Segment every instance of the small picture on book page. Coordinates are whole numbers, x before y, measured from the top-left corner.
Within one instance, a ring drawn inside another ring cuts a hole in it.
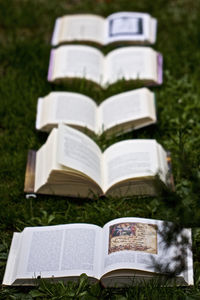
[[[138,251],[154,254],[157,254],[157,226],[153,224],[135,223],[130,222],[128,223],[120,223],[110,226],[109,231],[109,243],[108,254],[115,252],[127,250]]]
[[[143,34],[143,22],[142,18],[130,17],[122,16],[120,17],[111,19],[109,22],[109,35],[110,37],[114,36],[127,35],[134,35]]]

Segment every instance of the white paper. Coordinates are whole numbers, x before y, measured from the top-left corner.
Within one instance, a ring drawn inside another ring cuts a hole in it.
[[[71,78],[75,77],[80,78],[84,78],[95,82],[101,84],[103,74],[104,58],[101,52],[93,47],[85,46],[80,46],[61,46],[55,50],[54,59],[54,69],[52,81],[53,79],[67,77]]]
[[[115,82],[121,79],[128,80],[152,80],[157,81],[157,73],[154,71],[158,69],[157,68],[156,55],[152,49],[147,47],[123,47],[123,48],[115,50],[109,53],[106,58],[107,71],[104,78],[104,84],[108,83],[110,84]],[[155,59],[152,58],[155,56]]]
[[[52,124],[65,123],[69,125],[73,125],[77,126],[86,127],[94,132],[96,129],[96,125],[97,121],[96,118],[97,110],[97,106],[95,102],[90,98],[84,95],[76,93],[68,92],[53,92],[45,98],[41,99],[40,103],[42,114],[43,124]]]
[[[102,272],[104,273],[119,269],[133,269],[159,273],[157,266],[158,265],[163,268],[163,272],[171,270],[171,271],[175,271],[180,261],[175,260],[176,255],[180,255],[184,246],[187,253],[185,258],[187,266],[187,261],[190,261],[190,266],[189,267],[191,272],[191,263],[190,259],[191,255],[190,245],[191,247],[191,232],[184,228],[180,233],[175,234],[174,238],[171,243],[172,244],[167,245],[167,236],[163,233],[167,228],[173,232],[173,224],[169,222],[159,221],[159,220],[136,218],[120,218],[109,222],[103,227],[104,233],[104,238],[103,243],[105,244],[104,253],[104,263],[102,267]],[[188,241],[185,246],[181,243],[181,237],[185,236]],[[179,275],[184,276],[181,272]]]
[[[61,25],[61,29],[59,33],[59,42],[74,41],[78,40],[79,41],[93,41],[102,44],[104,40],[104,25],[105,21],[103,17],[92,15],[85,14],[87,15],[77,15],[65,16],[61,18],[62,21]]]
[[[122,123],[133,121],[142,118],[151,116],[150,115],[149,107],[148,103],[151,99],[149,90],[145,88],[135,90],[119,94],[111,97],[105,100],[99,107],[100,115],[101,116],[100,131],[102,128],[106,130],[115,126],[119,124],[124,124]]]
[[[104,167],[104,188],[106,190],[114,184],[121,181],[132,178],[151,176],[155,176],[158,171],[158,167],[157,142],[154,140],[128,140],[119,142],[111,146],[105,151],[103,155]]]
[[[74,169],[79,171],[87,175],[95,181],[101,187],[102,182],[101,173],[102,173],[101,166],[101,156],[102,154],[100,149],[95,142],[84,134],[76,130],[64,125],[60,125],[58,131],[58,162],[66,167]]]
[[[85,224],[71,224],[67,225],[50,226],[26,228],[23,233],[23,237],[19,260],[19,266],[17,276],[17,278],[37,278],[37,276],[41,276],[41,278],[68,276],[80,276],[81,273],[87,273],[88,276],[96,277],[98,273],[98,255],[99,241],[101,241],[101,228],[95,225]]]

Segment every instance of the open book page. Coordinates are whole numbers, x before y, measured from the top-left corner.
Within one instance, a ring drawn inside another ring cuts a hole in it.
[[[43,121],[41,125],[46,126],[44,125],[50,124],[55,126],[59,123],[65,123],[69,125],[73,125],[79,127],[79,126],[84,128],[86,127],[92,131],[96,131],[97,123],[97,106],[95,102],[90,98],[84,95],[78,93],[68,92],[52,92],[46,97],[41,100],[41,108],[42,114],[41,118]]]
[[[139,218],[120,218],[107,223],[103,228],[104,232],[104,246],[105,244],[104,252],[103,267],[102,271],[105,273],[118,269],[130,269],[154,271],[154,269],[151,265],[152,260],[151,259],[152,255],[157,256],[160,251],[159,246],[159,242],[160,242],[158,233],[159,221]]]
[[[58,34],[58,39],[57,43],[54,42],[53,45],[55,45],[61,43],[72,41],[92,41],[98,43],[103,44],[104,40],[104,26],[105,22],[104,17],[87,14],[84,15],[80,14],[80,15],[70,15],[59,18],[60,22],[60,26]],[[53,40],[56,41],[55,39]]]
[[[107,223],[103,228],[104,232],[104,256],[102,269],[102,273],[106,273],[114,270],[125,269],[132,269],[157,273],[162,272],[165,274],[171,271],[172,272],[176,271],[177,275],[185,276],[182,272],[178,273],[178,264],[181,262],[176,259],[178,254],[181,255],[180,252],[183,249],[180,241],[181,235],[188,239],[188,244],[184,246],[187,253],[185,259],[187,265],[188,258],[188,251],[191,252],[190,248],[191,246],[191,232],[184,228],[180,233],[176,235],[171,243],[167,244],[167,237],[163,232],[167,232],[166,228],[173,230],[173,224],[157,220],[137,218],[120,218]],[[187,282],[187,277],[184,278]]]
[[[150,22],[151,18],[150,15],[144,13],[122,12],[118,12],[120,13],[115,13],[110,15],[106,20],[107,20],[107,30],[106,43],[109,43],[119,41],[139,41],[144,42],[144,41],[149,39],[150,38],[149,34],[149,30]]]
[[[101,242],[102,229],[96,225],[84,224],[68,224],[70,225],[65,225],[25,228],[22,234],[20,254],[18,258],[19,260],[18,268],[16,278],[36,278],[39,276],[42,278],[60,277],[69,276],[79,276],[83,273],[85,273],[89,276],[96,277],[99,271],[99,261],[98,252]]]
[[[156,117],[155,114],[155,109],[154,98],[153,93],[146,88],[141,88],[143,89],[139,89],[119,94],[111,97],[105,100],[99,107],[99,131],[102,132],[102,128],[105,131],[120,124],[121,124],[120,128],[123,132],[123,124],[126,123],[135,121],[139,119],[145,118],[149,118],[149,123],[152,116],[150,108],[154,111],[153,118],[155,118],[151,121],[155,122]],[[133,128],[133,123],[132,126]]]
[[[101,161],[102,153],[100,149],[94,141],[84,134],[72,128],[65,125],[60,124],[58,128],[58,162],[62,165],[68,168],[74,169],[84,174],[90,178],[94,181],[101,187],[102,185],[102,163]]]
[[[111,146],[103,153],[104,175],[104,184],[103,186],[105,191],[115,184],[128,179],[140,178],[147,177],[151,177],[156,175],[158,171],[159,164],[158,163],[157,146],[157,142],[154,140],[128,140],[119,142]]]
[[[121,79],[130,80],[151,80],[157,83],[157,56],[156,52],[152,49],[148,47],[126,47],[119,49],[115,50],[109,53],[106,58],[106,70],[104,80],[104,85],[113,83]]]
[[[104,57],[100,51],[92,47],[75,45],[75,46],[70,45],[68,46],[60,46],[59,48],[52,50],[54,54],[51,58],[49,69],[53,64],[53,70],[51,75],[48,80],[53,81],[56,79],[68,77],[66,78],[83,78],[94,81],[99,84],[101,83],[103,75],[104,63]]]

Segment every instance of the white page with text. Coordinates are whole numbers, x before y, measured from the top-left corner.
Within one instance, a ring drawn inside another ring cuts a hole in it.
[[[47,102],[51,108],[52,114],[51,112],[52,118],[50,123],[65,123],[69,125],[77,125],[82,127],[86,127],[94,132],[96,130],[97,116],[97,106],[95,102],[90,98],[84,95],[76,93],[68,92],[53,92],[48,96]]]
[[[111,84],[121,79],[130,80],[153,80],[157,81],[157,74],[155,74],[155,67],[152,65],[156,63],[155,59],[151,62],[153,56],[157,57],[155,51],[148,47],[127,47],[115,50],[109,53],[106,58],[107,71],[104,78],[104,84],[108,83]]]
[[[151,92],[145,88],[140,89],[122,93],[111,97],[105,100],[99,107],[99,112],[100,118],[99,126],[101,126],[99,129],[101,132],[102,128],[106,130],[111,128],[119,124],[124,124],[122,123],[128,122],[139,119],[139,118],[146,117],[150,115],[149,106],[149,102],[151,102]]]
[[[172,264],[172,260],[175,256],[178,248],[173,244],[178,240],[176,235],[172,243],[172,244],[167,245],[166,241],[168,237],[163,235],[163,231],[167,227],[173,226],[172,223],[149,219],[137,218],[128,218],[120,218],[109,222],[103,227],[104,233],[104,238],[103,242],[105,246],[102,271],[103,273],[112,271],[116,269],[133,269],[154,272],[159,271],[155,268],[157,264],[164,267],[167,262],[171,265],[171,270],[177,266]],[[188,234],[186,229],[186,233],[183,229],[182,234]]]
[[[87,14],[83,15],[77,15],[65,16],[61,18],[60,18],[62,22],[61,28],[59,34],[60,37],[59,42],[72,41],[80,40],[81,41],[94,41],[98,43],[102,44],[104,40],[104,27],[105,21],[103,17]]]
[[[119,142],[111,146],[103,153],[104,175],[104,191],[111,187],[113,185],[124,180],[135,178],[150,177],[157,175],[159,164],[158,166],[157,143],[155,140],[143,140],[139,139],[137,140],[128,140]]]
[[[80,46],[76,45],[74,46],[71,45],[67,46],[61,46],[55,50],[54,55],[54,65],[53,80],[56,78],[61,78],[65,77],[74,78],[83,78],[94,81],[99,84],[102,82],[103,73],[104,57],[100,51],[92,47],[86,46]]]
[[[27,228],[23,231],[22,236],[20,253],[18,270],[17,271],[17,278],[37,278],[38,275],[42,278],[49,277],[76,276],[80,276],[80,274],[85,273],[89,276],[96,277],[99,271],[99,261],[98,252],[101,242],[102,229],[98,226],[90,224],[67,224],[69,225],[48,226]]]
[[[101,171],[102,165],[101,161],[102,153],[100,149],[94,141],[84,134],[75,129],[65,125],[60,124],[58,128],[58,163],[65,166],[79,171],[85,174],[98,184],[101,188],[102,184],[102,175],[101,177],[102,169]]]

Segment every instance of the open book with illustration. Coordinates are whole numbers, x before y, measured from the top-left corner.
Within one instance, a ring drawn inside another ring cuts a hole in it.
[[[49,132],[60,123],[65,123],[83,131],[87,128],[90,131],[97,134],[101,134],[105,132],[109,134],[123,133],[131,130],[136,129],[152,124],[156,122],[156,111],[154,95],[151,91],[146,88],[142,88],[112,96],[103,101],[99,106],[90,98],[82,94],[71,92],[52,92],[45,97],[38,99],[36,125],[36,129]]]
[[[88,14],[84,14],[66,15],[62,17],[57,18],[55,24],[51,44],[56,47],[58,44],[76,41],[81,42],[91,42],[104,45],[115,42],[127,42],[137,44],[153,44],[156,39],[157,23],[156,19],[151,17],[148,13],[127,12],[120,12],[112,14],[106,18],[96,15]]]
[[[70,224],[53,226],[35,227],[27,227],[20,233],[14,233],[8,259],[5,273],[3,281],[3,285],[38,285],[37,277],[54,281],[52,282],[60,281],[77,280],[82,273],[86,273],[92,283],[99,279],[105,287],[121,287],[127,285],[136,284],[147,281],[151,279],[162,279],[162,284],[177,285],[193,285],[193,265],[191,247],[191,229],[183,229],[174,235],[173,243],[168,245],[164,233],[167,227],[167,232],[173,231],[173,224],[157,220],[130,217],[116,219],[109,222],[102,228],[98,226],[90,224]],[[174,277],[167,277],[172,273],[177,275]]]
[[[155,195],[160,192],[162,187],[166,186],[170,186],[169,166],[167,160],[167,152],[154,140],[127,140],[116,143],[108,148],[103,152],[93,140],[83,133],[66,125],[59,124],[59,127],[52,130],[45,144],[36,152],[36,158],[34,163],[28,161],[25,179],[25,192],[32,192],[46,194],[69,196],[76,197],[91,198],[97,195],[129,196],[136,195]],[[32,189],[29,189],[29,184],[30,178],[34,180],[34,185]]]
[[[68,79],[79,78],[79,79],[83,78],[91,81],[99,85],[105,89],[108,85],[113,84],[119,80],[136,80],[148,85],[157,85],[162,83],[162,55],[149,47],[123,47],[112,51],[105,56],[97,49],[93,47],[80,45],[65,45],[51,50],[48,74],[48,81],[58,83]]]

